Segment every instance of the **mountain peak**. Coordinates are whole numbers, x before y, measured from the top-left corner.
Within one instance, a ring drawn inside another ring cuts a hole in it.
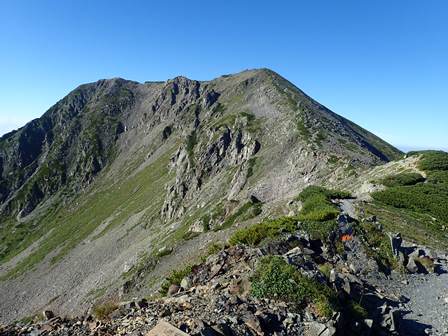
[[[29,314],[42,306],[42,301],[58,303],[61,312],[82,311],[91,298],[86,295],[99,282],[116,283],[123,279],[117,267],[128,263],[128,257],[141,254],[156,255],[165,247],[174,248],[179,242],[207,231],[221,232],[237,223],[260,219],[274,211],[280,202],[287,202],[309,184],[328,184],[398,156],[400,152],[372,134],[321,106],[270,69],[254,69],[204,82],[179,76],[157,85],[149,85],[118,78],[106,79],[80,86],[56,104],[40,118],[26,125],[16,132],[0,139],[0,223],[4,223],[2,234],[9,239],[0,246],[0,262],[11,262],[0,274],[10,279],[27,272],[27,281],[16,284],[11,291],[0,291],[2,301],[0,305],[11,305],[6,320]],[[57,290],[49,292],[42,285],[51,281]],[[79,287],[88,276],[89,280],[86,288]],[[36,292],[44,293],[38,299],[32,295]],[[81,265],[78,260],[93,261]],[[32,282],[33,290],[29,290],[28,281]]]

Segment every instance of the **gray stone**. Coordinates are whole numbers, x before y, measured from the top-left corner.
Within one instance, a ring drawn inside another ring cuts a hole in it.
[[[180,287],[185,290],[189,290],[191,288],[192,284],[191,278],[187,276],[183,278],[180,284]]]
[[[171,284],[169,288],[167,293],[169,297],[170,296],[173,295],[179,292],[180,288],[178,285],[175,284]]]
[[[406,269],[411,273],[416,273],[418,271],[418,267],[415,262],[414,259],[415,258],[409,258],[408,262],[406,266]]]

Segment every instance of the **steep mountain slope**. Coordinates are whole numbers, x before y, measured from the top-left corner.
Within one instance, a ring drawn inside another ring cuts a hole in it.
[[[283,211],[278,207],[309,184],[331,185],[366,168],[397,158],[400,152],[372,134],[320,105],[273,71],[262,69],[224,76],[208,82],[200,82],[180,77],[165,82],[139,83],[118,79],[104,80],[80,86],[39,118],[0,139],[0,297],[1,320],[8,321],[31,314],[50,305],[63,313],[79,313],[99,297],[120,290],[124,296],[140,285],[139,275],[156,267],[156,277],[162,277],[173,265],[156,265],[159,257],[181,244],[192,245],[188,254],[172,258],[180,264],[186,258],[193,258],[210,239],[218,240],[229,234],[235,224],[247,222]]]

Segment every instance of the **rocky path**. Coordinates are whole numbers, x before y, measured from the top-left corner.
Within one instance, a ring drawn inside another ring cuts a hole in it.
[[[401,288],[401,294],[409,298],[409,302],[404,304],[404,310],[410,312],[404,316],[402,321],[401,328],[403,335],[433,335],[435,336],[448,335],[448,273],[438,275],[436,274],[425,274],[409,275],[408,283]]]

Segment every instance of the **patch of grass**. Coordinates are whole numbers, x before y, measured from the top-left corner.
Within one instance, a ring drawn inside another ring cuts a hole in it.
[[[287,263],[281,256],[268,256],[260,259],[258,263],[254,274],[251,280],[251,294],[257,298],[265,298],[284,301],[295,304],[299,309],[310,303],[315,305],[318,312],[323,317],[330,317],[336,308],[336,298],[335,294],[330,288],[325,285],[320,284],[309,278],[303,275],[292,266]]]
[[[427,183],[425,184],[418,184],[414,186],[405,186],[391,187],[383,191],[376,192],[372,194],[372,197],[379,202],[390,205],[397,208],[403,208],[412,211],[426,213],[436,218],[445,223],[448,223],[448,212],[445,210],[448,209],[448,186],[440,186]]]
[[[201,261],[204,262],[205,262],[208,257],[212,255],[214,255],[221,251],[224,247],[225,246],[221,243],[217,242],[213,242],[208,245],[207,250],[205,254],[201,256]]]
[[[130,279],[135,277],[138,276],[143,273],[147,273],[153,269],[156,265],[158,261],[158,259],[162,256],[155,255],[151,255],[146,252],[145,252],[140,255],[138,260],[128,271],[123,273],[122,277],[126,279]]]
[[[101,288],[97,288],[90,291],[89,292],[87,295],[88,297],[92,297],[93,299],[97,299],[101,297],[106,293],[107,289],[106,287],[99,287]]]
[[[262,203],[256,203],[249,201],[240,207],[233,213],[226,218],[225,220],[220,226],[216,227],[215,231],[231,227],[234,223],[238,220],[243,222],[249,219],[253,218],[257,216],[261,213]]]
[[[448,171],[448,153],[441,151],[423,151],[419,152],[411,152],[407,155],[422,155],[418,165],[421,170],[428,171]]]
[[[191,134],[187,136],[186,145],[186,150],[190,158],[190,159],[194,158],[194,147],[196,146],[197,142],[197,135],[195,129]]]
[[[35,230],[26,235],[24,240],[17,246],[12,246],[3,256],[3,260],[7,259],[23,250],[39,238],[50,232],[49,234],[29,256],[25,258],[4,277],[8,278],[14,277],[28,270],[41,261],[52,251],[59,247],[57,255],[53,258],[52,263],[57,261],[89,235],[102,223],[108,218],[112,218],[108,225],[99,235],[103,234],[115,226],[121,224],[131,216],[144,210],[145,217],[157,213],[163,204],[164,186],[169,179],[167,166],[173,151],[169,150],[162,156],[138,173],[126,179],[119,184],[101,185],[98,180],[89,194],[80,195],[73,203],[72,207],[66,206],[47,211],[44,217],[40,218]]]
[[[391,250],[390,238],[380,229],[375,225],[371,223],[367,222],[363,222],[356,226],[356,230],[360,231],[358,236],[364,237],[364,245],[366,249],[366,253],[371,257],[374,258],[380,268],[381,271],[388,273],[392,269],[398,268],[398,263],[393,254]]]
[[[417,183],[412,185],[408,185],[407,181],[413,178],[405,177],[405,185],[393,183],[387,189],[371,194],[375,201],[369,206],[371,212],[383,220],[387,228],[392,228],[403,233],[404,237],[426,245],[436,246],[441,245],[448,246],[448,237],[446,232],[448,225],[448,183],[448,153],[440,151],[411,152],[410,155],[421,155],[418,165],[420,169],[424,170],[428,177],[426,183]],[[399,181],[403,180],[400,176]]]
[[[109,319],[111,313],[118,309],[119,306],[117,301],[115,300],[110,300],[105,302],[94,305],[92,309],[92,313],[95,318],[99,320],[105,320]]]
[[[290,232],[291,233],[297,230],[297,221],[295,218],[287,217],[282,217],[280,218],[271,220],[267,220],[257,224],[238,230],[231,236],[229,240],[229,244],[232,245],[243,244],[251,246],[256,246],[261,243],[264,239],[269,238],[274,238],[286,232]]]
[[[435,220],[429,215],[425,213],[419,213],[400,208],[396,208],[376,201],[369,204],[365,204],[364,207],[367,216],[375,215],[386,231],[393,232],[401,232],[404,239],[415,242],[422,245],[430,246],[435,248],[439,248],[443,247],[448,248],[448,235],[442,224]]]
[[[255,157],[253,157],[248,160],[248,161],[247,178],[249,179],[253,174],[254,173],[254,169],[256,162],[257,158]]]
[[[318,265],[318,268],[321,273],[324,274],[327,279],[329,279],[330,275],[330,273],[333,267],[332,266],[330,263],[326,262],[326,263]]]
[[[420,182],[424,182],[426,180],[425,179],[421,174],[412,172],[407,172],[403,173],[402,173],[395,175],[388,176],[381,180],[379,182],[385,186],[390,187],[403,186],[414,185]]]
[[[368,313],[366,309],[364,307],[357,303],[351,300],[350,300],[344,304],[344,310],[345,316],[352,318],[356,320],[363,320],[367,318],[368,318]]]
[[[312,239],[316,239],[325,240],[329,237],[331,233],[337,229],[337,222],[333,219],[329,220],[323,221],[303,221],[300,227],[302,229],[308,233]]]
[[[327,221],[336,218],[340,212],[336,205],[331,202],[332,199],[339,198],[346,198],[350,197],[350,194],[344,191],[336,190],[330,190],[322,187],[314,186],[309,186],[302,191],[297,198],[304,203],[298,216],[299,220],[306,221]]]
[[[311,138],[311,133],[306,125],[305,120],[303,116],[297,116],[296,121],[296,127],[299,133],[302,137],[305,142],[309,143]]]
[[[162,284],[160,291],[161,295],[166,295],[167,293],[169,288],[172,284],[179,285],[184,277],[188,276],[192,271],[194,266],[192,265],[188,265],[184,268],[179,270],[174,270],[165,280]]]

